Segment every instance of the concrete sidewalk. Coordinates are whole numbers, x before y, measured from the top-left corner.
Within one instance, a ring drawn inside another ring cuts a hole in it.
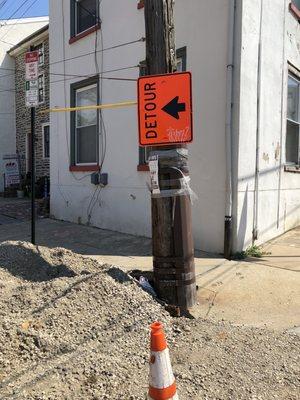
[[[261,259],[254,259],[243,261],[228,261],[215,255],[200,252],[196,252],[195,259],[198,289],[198,303],[193,312],[195,316],[215,321],[226,320],[236,324],[243,324],[251,326],[266,327],[278,330],[297,329],[300,325],[300,230],[299,228],[271,242],[266,247],[266,251],[271,253]],[[151,240],[147,238],[143,238],[50,219],[39,219],[37,225],[37,244],[52,247],[64,247],[82,255],[92,257],[101,262],[122,266],[128,270],[138,269],[147,271],[152,269]],[[14,219],[14,223],[3,223],[0,227],[0,242],[7,240],[21,240],[30,241],[30,221]],[[0,205],[0,222],[1,220],[1,203]]]

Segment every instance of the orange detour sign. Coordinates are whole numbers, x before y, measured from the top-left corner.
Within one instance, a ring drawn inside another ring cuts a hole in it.
[[[191,72],[180,73],[150,76],[141,77],[138,81],[138,100],[139,122],[139,142],[141,146],[151,146],[170,145],[180,143],[190,143],[193,139],[192,100],[192,85]]]

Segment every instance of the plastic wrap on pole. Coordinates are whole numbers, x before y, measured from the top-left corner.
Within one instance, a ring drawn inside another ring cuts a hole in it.
[[[190,184],[191,178],[190,180],[188,165],[188,150],[185,148],[175,148],[177,149],[165,150],[156,150],[151,152],[148,160],[152,177],[157,174],[156,179],[151,179],[150,191],[153,198],[163,198],[181,196],[189,196],[192,202],[198,198],[197,196],[191,188]],[[155,171],[150,163],[155,160],[156,161],[157,171]],[[153,182],[156,183],[154,188]],[[157,189],[157,181],[159,187]]]

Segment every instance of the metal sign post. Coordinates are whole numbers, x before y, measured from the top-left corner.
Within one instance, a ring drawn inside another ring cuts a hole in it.
[[[38,51],[32,51],[33,49],[31,46],[31,51],[26,53],[25,57],[26,71],[26,107],[29,107],[31,110],[31,147],[30,145],[31,151],[31,243],[34,244],[36,243],[35,236],[35,107],[39,105],[38,82],[38,63],[39,55]]]

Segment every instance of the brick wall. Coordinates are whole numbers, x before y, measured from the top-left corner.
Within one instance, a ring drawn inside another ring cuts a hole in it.
[[[28,163],[26,151],[26,142],[30,137],[30,132],[31,128],[30,121],[30,108],[27,108],[25,104],[25,52],[16,57],[16,79],[15,83],[16,91],[16,137],[17,151],[19,152],[21,160],[21,170],[22,174],[26,174],[26,163]],[[49,108],[49,39],[44,39],[44,65],[39,68],[39,73],[44,73],[45,79],[45,103],[36,108],[36,119],[35,123],[36,143],[36,175],[37,179],[42,176],[49,176],[49,159],[44,159],[43,138],[43,132],[42,127],[44,123],[49,123],[49,114],[41,114],[40,111]],[[51,127],[50,129],[50,141],[51,139]]]

